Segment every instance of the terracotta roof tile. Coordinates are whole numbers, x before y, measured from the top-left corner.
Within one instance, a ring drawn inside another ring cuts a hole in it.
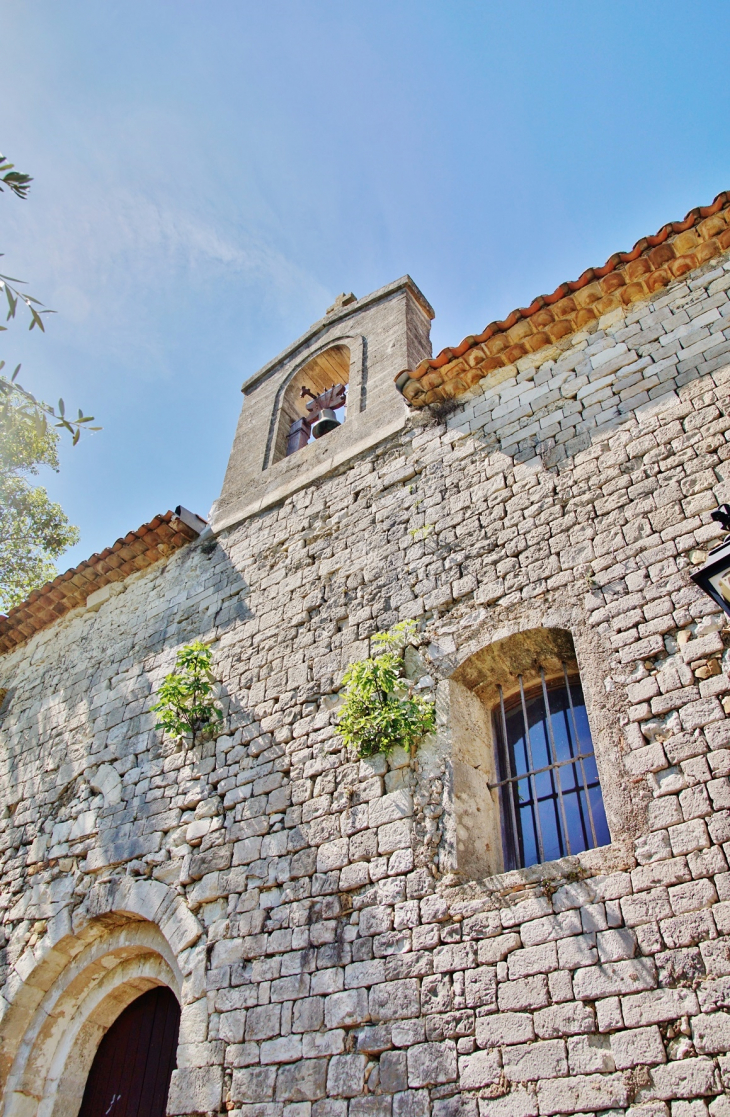
[[[445,348],[436,357],[422,361],[415,369],[402,372],[395,378],[398,388],[413,407],[421,407],[463,394],[486,375],[584,328],[612,310],[649,297],[683,275],[730,248],[730,192],[719,193],[711,205],[692,209],[683,220],[666,224],[654,235],[640,239],[631,251],[614,253],[602,267],[588,269],[576,280],[563,283],[552,294],[539,296],[528,307],[516,309],[504,320],[490,323],[481,334],[467,336],[456,348]]]
[[[54,580],[33,591],[24,602],[10,610],[7,616],[0,614],[0,654],[10,651],[31,638],[35,633],[52,624],[73,609],[84,604],[90,595],[110,583],[121,581],[132,574],[162,560],[198,536],[198,532],[180,519],[171,510],[155,517],[148,523],[118,540],[110,547],[57,576]]]

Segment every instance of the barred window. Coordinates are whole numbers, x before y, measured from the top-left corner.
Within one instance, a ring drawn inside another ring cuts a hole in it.
[[[498,790],[500,797],[504,869],[525,867],[607,844],[610,840],[593,746],[579,677],[562,663],[562,673],[549,678],[540,666],[536,682],[533,672],[527,685],[522,675],[514,679],[507,698],[503,684],[498,685],[499,703],[493,711],[498,780],[489,787]]]

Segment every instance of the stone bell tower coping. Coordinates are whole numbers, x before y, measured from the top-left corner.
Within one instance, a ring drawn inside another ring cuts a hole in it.
[[[211,512],[211,527],[216,533],[276,503],[399,430],[406,421],[408,408],[394,385],[394,376],[431,355],[430,324],[435,312],[410,277],[405,276],[360,299],[338,300],[326,315],[243,384],[244,401],[221,493]],[[317,390],[323,390],[328,368],[348,385],[347,417],[343,425],[288,457],[282,455],[293,407],[301,408],[299,380],[313,379]]]

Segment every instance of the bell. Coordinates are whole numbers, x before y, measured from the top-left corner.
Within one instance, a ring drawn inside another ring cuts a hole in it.
[[[333,409],[325,408],[320,413],[319,417],[312,427],[312,434],[315,439],[319,438],[330,431],[341,425]]]

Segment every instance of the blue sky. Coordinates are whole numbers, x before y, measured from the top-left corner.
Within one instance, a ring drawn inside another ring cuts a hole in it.
[[[81,542],[58,563],[63,570],[178,502],[205,514],[219,492],[240,406],[241,382],[308,327],[343,289],[361,296],[408,272],[435,306],[434,350],[452,344],[647,234],[730,187],[730,89],[727,54],[730,13],[728,2],[490,0],[371,0],[366,4],[307,0],[103,0],[5,0],[0,21],[3,64],[3,121],[0,150],[36,179],[27,202],[1,194],[3,269],[29,280],[29,290],[57,311],[43,335],[15,323],[0,342],[9,367],[22,360],[24,382],[46,398],[93,411],[105,430],[62,452],[62,471],[43,480],[82,531]]]

